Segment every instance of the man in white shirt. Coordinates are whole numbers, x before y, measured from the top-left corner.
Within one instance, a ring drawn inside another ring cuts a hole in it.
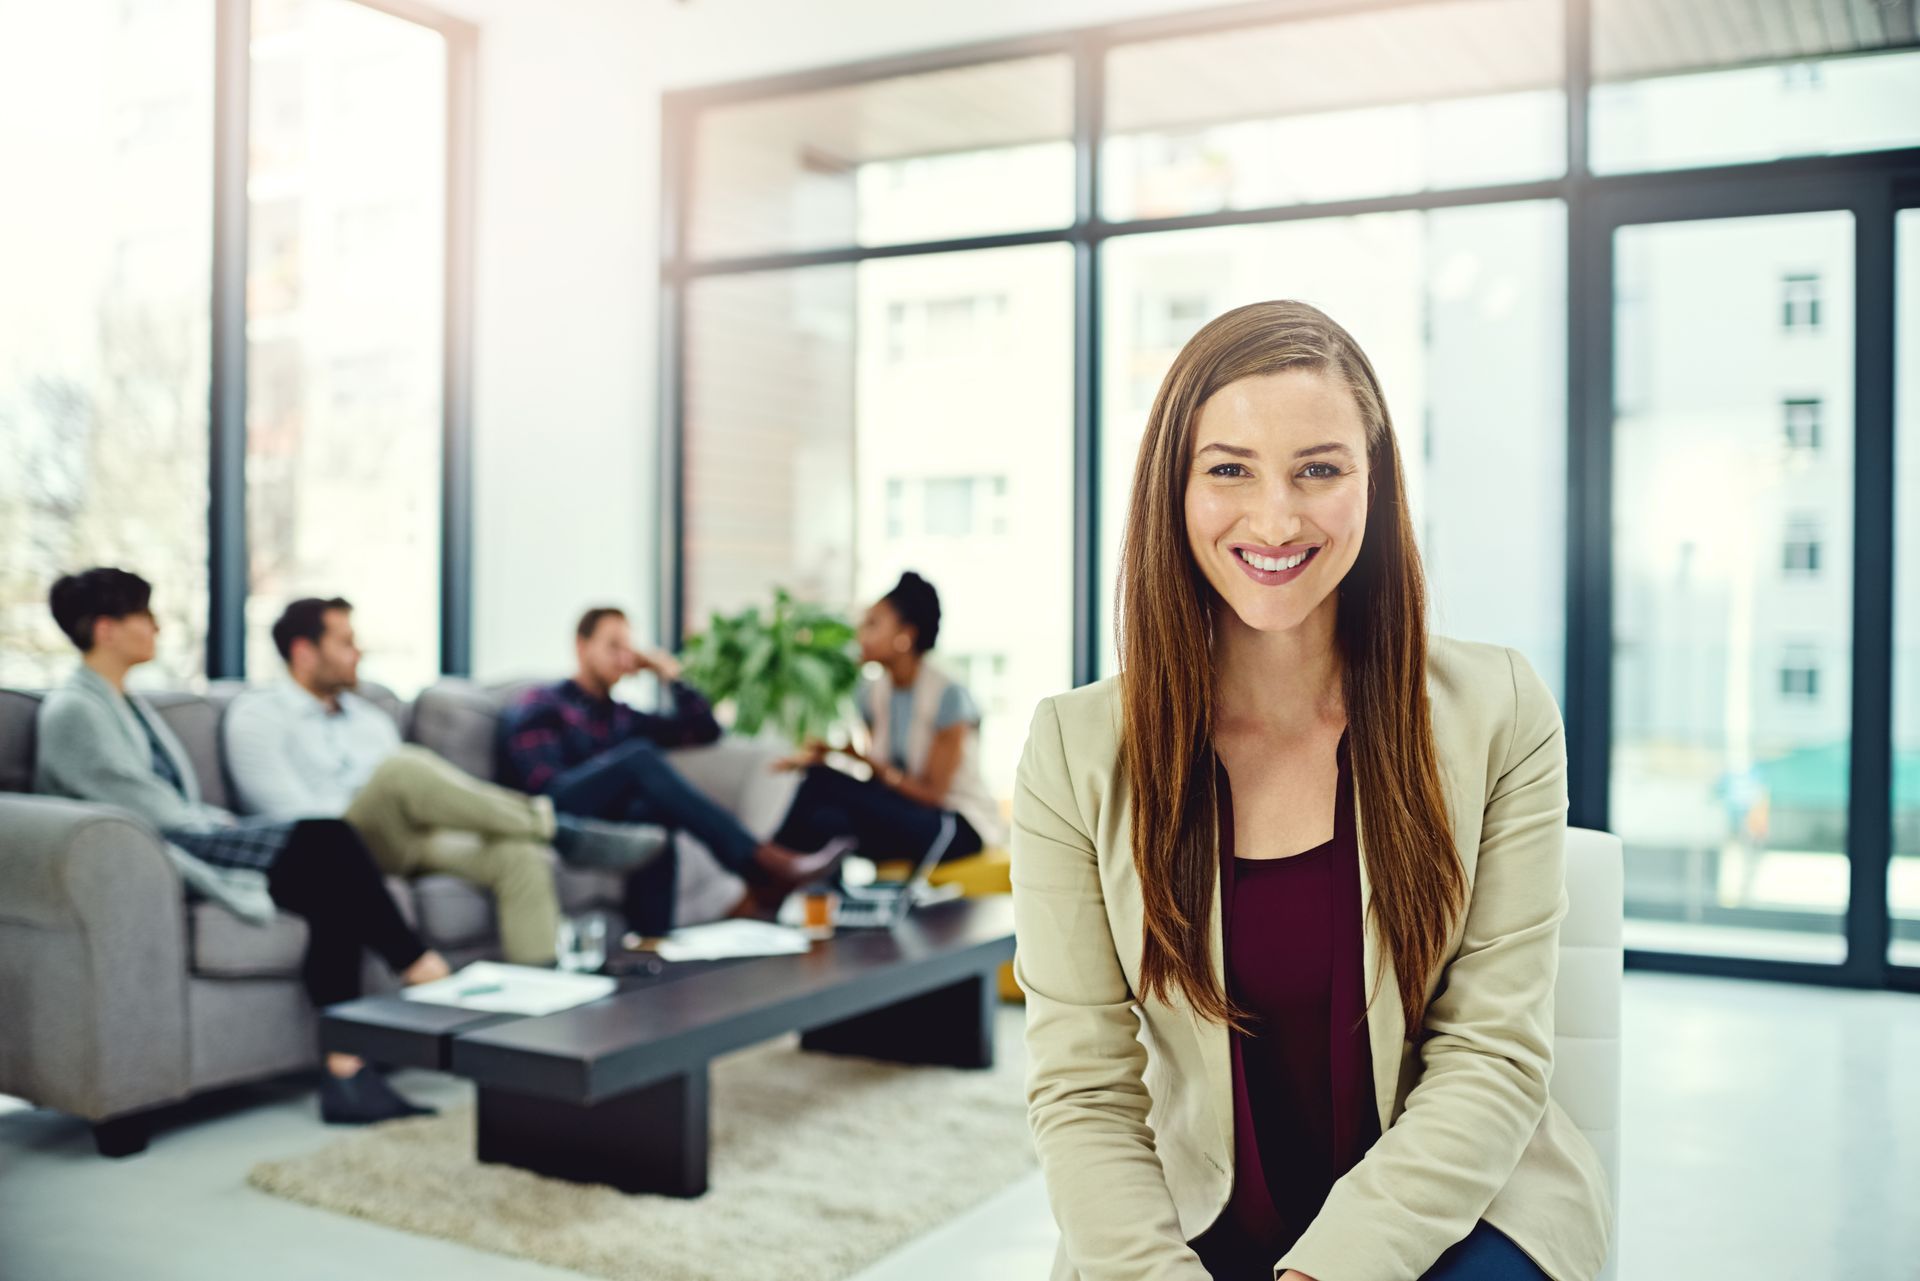
[[[307,598],[291,603],[272,629],[275,644],[287,664],[288,681],[239,695],[223,719],[226,759],[241,811],[279,818],[343,818],[360,833],[384,873],[406,877],[448,873],[490,890],[495,897],[505,958],[521,965],[552,963],[559,912],[548,845],[558,842],[575,861],[632,867],[655,856],[666,841],[661,829],[556,817],[551,801],[477,780],[425,748],[403,743],[391,716],[355,692],[359,657],[348,601]],[[472,833],[478,841],[439,841],[444,831]]]

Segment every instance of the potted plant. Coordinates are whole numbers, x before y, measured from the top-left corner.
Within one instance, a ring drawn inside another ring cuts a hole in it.
[[[845,719],[860,670],[852,648],[855,630],[848,620],[820,607],[797,601],[785,589],[777,589],[770,617],[755,605],[730,616],[715,612],[706,631],[688,638],[682,654],[683,678],[716,705],[731,703],[734,731],[752,736],[769,726],[798,746],[808,737],[825,737],[830,728]]]

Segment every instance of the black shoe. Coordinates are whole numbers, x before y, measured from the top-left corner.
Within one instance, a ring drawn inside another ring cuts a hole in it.
[[[577,866],[630,871],[649,864],[667,848],[669,837],[668,829],[654,824],[616,823],[559,814],[552,844],[567,863]]]
[[[322,1121],[331,1124],[368,1124],[411,1116],[434,1115],[435,1109],[415,1105],[400,1096],[380,1073],[364,1066],[351,1077],[342,1078],[324,1071],[320,1091]]]

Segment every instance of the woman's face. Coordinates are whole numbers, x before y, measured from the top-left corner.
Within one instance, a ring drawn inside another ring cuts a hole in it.
[[[856,629],[862,662],[888,662],[912,650],[913,630],[903,622],[898,612],[884,599],[870,606]]]
[[[105,647],[120,661],[132,666],[150,661],[155,657],[159,626],[151,610],[142,610],[116,619],[102,620],[106,625],[97,627],[96,635],[99,643]]]
[[[1352,393],[1340,382],[1320,372],[1303,370],[1242,378],[1216,391],[1200,408],[1185,496],[1185,512],[1190,552],[1219,596],[1249,628],[1270,633],[1295,628],[1325,604],[1358,558],[1368,513],[1369,476],[1364,423]]]

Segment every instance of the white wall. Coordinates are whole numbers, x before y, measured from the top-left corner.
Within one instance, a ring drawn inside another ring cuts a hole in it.
[[[579,610],[595,602],[627,607],[640,637],[652,634],[655,555],[655,335],[659,172],[658,49],[653,6],[631,0],[438,0],[445,10],[479,25],[474,397],[475,539],[474,671],[482,679],[562,671],[572,662],[571,625]]]

